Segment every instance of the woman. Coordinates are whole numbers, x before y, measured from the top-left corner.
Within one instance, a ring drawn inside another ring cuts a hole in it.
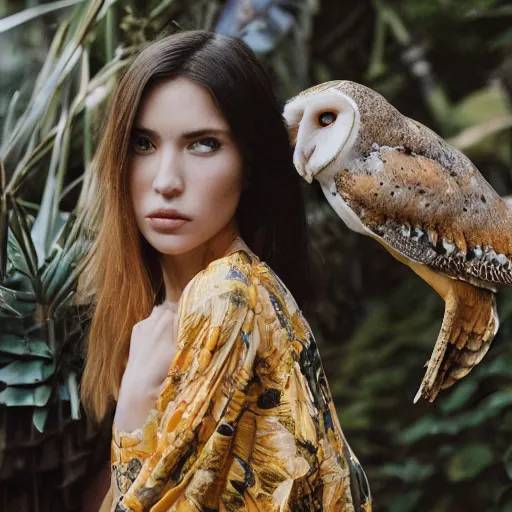
[[[293,167],[286,132],[266,73],[246,45],[235,39],[198,30],[169,36],[145,48],[118,82],[97,157],[100,191],[99,226],[94,246],[83,272],[82,289],[93,290],[95,303],[82,388],[83,404],[100,419],[116,401],[112,445],[112,481],[101,510],[166,511],[226,511],[371,510],[370,495],[364,474],[342,434],[313,337],[300,309],[311,294],[304,209],[297,175]]]

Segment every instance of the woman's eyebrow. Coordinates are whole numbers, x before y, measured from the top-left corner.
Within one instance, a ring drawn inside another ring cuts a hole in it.
[[[157,132],[141,125],[134,125],[133,127],[133,131],[138,133],[142,133],[155,138],[158,136]]]
[[[219,134],[229,135],[230,131],[226,129],[212,128],[203,128],[203,129],[191,131],[192,132],[187,132],[183,134],[183,138],[188,139],[195,139],[206,135]]]
[[[182,137],[187,140],[191,139],[195,139],[206,135],[219,134],[230,135],[230,129],[212,128],[214,127],[208,128],[209,127],[201,129],[183,133]],[[142,133],[154,138],[158,137],[158,133],[151,129],[141,125],[134,125],[133,130],[135,132]]]

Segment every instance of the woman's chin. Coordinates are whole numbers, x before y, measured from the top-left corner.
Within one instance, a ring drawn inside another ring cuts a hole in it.
[[[162,236],[161,235],[149,240],[149,242],[155,250],[164,255],[170,255],[175,256],[187,253],[201,245],[201,241],[196,239],[192,239],[189,237],[184,237],[172,235]]]
[[[162,255],[176,256],[187,253],[194,249],[198,245],[190,244],[160,244],[153,247]]]

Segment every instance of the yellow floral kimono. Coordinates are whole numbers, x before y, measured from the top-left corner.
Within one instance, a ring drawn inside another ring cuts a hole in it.
[[[343,436],[312,333],[291,295],[271,269],[253,254],[240,250],[212,263],[193,278],[184,291],[179,305],[178,352],[172,363],[162,391],[144,426],[131,433],[118,432],[114,425],[112,445],[112,484],[101,510],[166,512],[297,511],[372,511],[371,499],[366,476]]]

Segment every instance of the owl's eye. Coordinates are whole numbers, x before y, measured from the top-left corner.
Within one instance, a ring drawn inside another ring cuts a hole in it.
[[[324,112],[318,116],[318,121],[320,125],[320,126],[325,127],[330,125],[335,122],[336,118],[336,114],[335,114],[331,112]]]

